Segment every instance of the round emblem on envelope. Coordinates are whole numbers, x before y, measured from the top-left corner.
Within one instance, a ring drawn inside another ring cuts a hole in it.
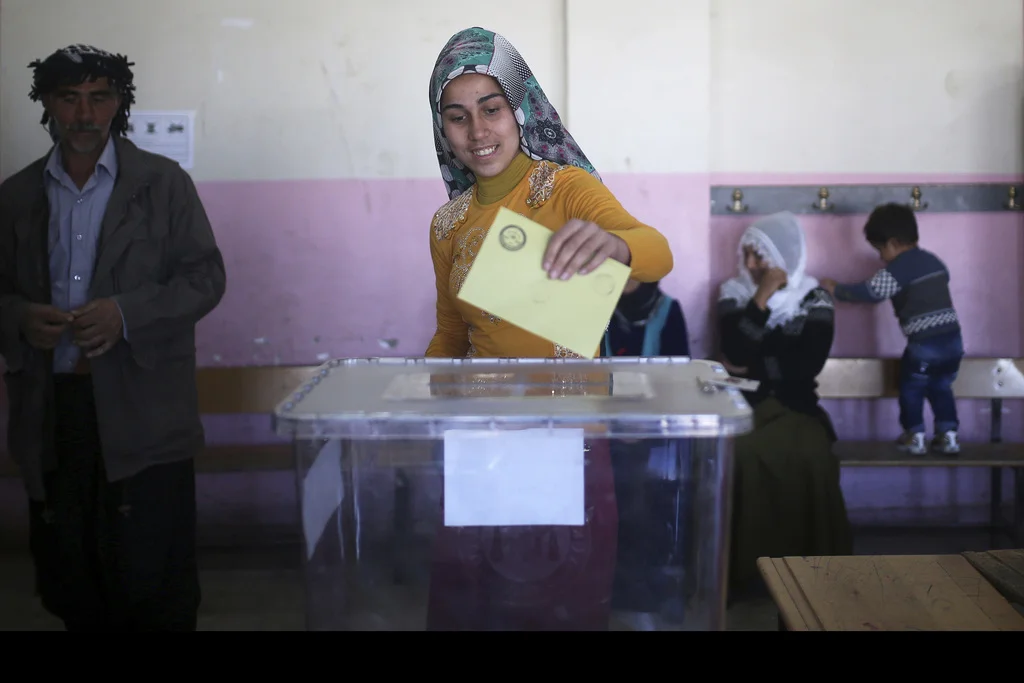
[[[521,227],[514,225],[508,225],[501,230],[499,234],[499,241],[504,248],[510,251],[516,251],[520,249],[525,245],[526,239],[525,231]]]

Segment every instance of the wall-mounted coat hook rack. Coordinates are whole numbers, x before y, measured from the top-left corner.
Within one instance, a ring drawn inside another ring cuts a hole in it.
[[[737,188],[732,193],[732,203],[727,207],[730,212],[737,213],[744,213],[748,212],[749,207],[743,204],[743,192]]]
[[[824,212],[833,210],[835,205],[829,203],[830,190],[826,187],[821,187],[818,191],[818,202],[811,206],[819,211]]]
[[[908,207],[915,211],[925,210],[929,207],[927,202],[922,203],[921,199],[922,195],[922,192],[919,186],[914,186],[911,192],[911,196],[912,200]]]
[[[711,215],[766,215],[782,211],[790,211],[797,214],[830,215],[867,215],[877,206],[889,203],[902,204],[918,212],[926,210],[930,213],[977,213],[1012,210],[1024,212],[1024,190],[1018,198],[1022,183],[1010,185],[1003,183],[936,184],[932,185],[915,184],[841,185],[793,185],[773,186],[757,185],[740,189],[733,186],[711,186]],[[808,201],[816,194],[817,200]]]
[[[1024,207],[1016,201],[1017,193],[1017,187],[1011,186],[1008,190],[1008,202],[1004,205],[1006,209],[1013,210],[1020,210]]]

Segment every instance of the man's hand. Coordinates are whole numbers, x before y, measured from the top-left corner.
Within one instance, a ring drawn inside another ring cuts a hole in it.
[[[837,284],[835,280],[828,278],[823,278],[819,280],[820,286],[826,290],[834,297]]]
[[[55,348],[62,335],[74,319],[72,315],[64,312],[50,305],[31,303],[25,305],[21,320],[21,331],[31,346],[41,350],[51,350]]]
[[[116,302],[109,298],[95,300],[72,312],[74,319],[72,325],[74,332],[74,341],[83,351],[86,357],[91,359],[107,353],[121,338],[123,330],[123,323],[120,310]]]
[[[591,272],[607,259],[611,258],[628,266],[632,257],[629,248],[624,240],[604,230],[598,224],[577,219],[571,219],[553,235],[548,244],[543,261],[543,267],[552,279],[566,280],[577,273],[582,275]]]

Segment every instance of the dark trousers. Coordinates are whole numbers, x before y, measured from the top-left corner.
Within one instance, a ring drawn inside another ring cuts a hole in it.
[[[925,432],[923,409],[926,398],[934,413],[936,434],[958,430],[959,424],[956,404],[952,386],[957,377],[964,352],[961,334],[956,333],[908,343],[902,358],[900,369],[899,389],[900,423],[904,430],[914,432]]]
[[[657,446],[663,452],[662,465],[669,465],[668,459],[674,460],[675,468],[689,468],[688,444],[654,440],[646,440],[635,443],[612,442],[612,463],[615,479],[615,493],[619,508],[618,550],[612,596],[612,608],[619,610],[658,613],[667,620],[678,623],[683,619],[684,605],[687,529],[685,523],[689,495],[676,474],[659,477],[649,468]]]
[[[37,590],[46,609],[63,620],[68,631],[195,631],[200,595],[195,543],[196,525],[195,480],[192,460],[152,466],[125,480],[108,483],[102,457],[90,377],[75,375],[55,378],[56,429],[54,438],[58,468],[46,477],[46,503],[30,502],[30,543],[36,571]]]

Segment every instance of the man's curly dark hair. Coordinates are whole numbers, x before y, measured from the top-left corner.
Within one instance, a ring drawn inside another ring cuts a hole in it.
[[[55,52],[44,60],[37,60],[28,65],[34,70],[33,85],[29,95],[33,101],[38,101],[62,86],[73,85],[106,77],[121,101],[121,105],[111,124],[111,134],[127,135],[130,110],[135,101],[134,75],[130,67],[135,64],[122,55],[110,53],[91,46],[78,44],[69,46]],[[40,123],[46,126],[51,119],[45,109]]]

